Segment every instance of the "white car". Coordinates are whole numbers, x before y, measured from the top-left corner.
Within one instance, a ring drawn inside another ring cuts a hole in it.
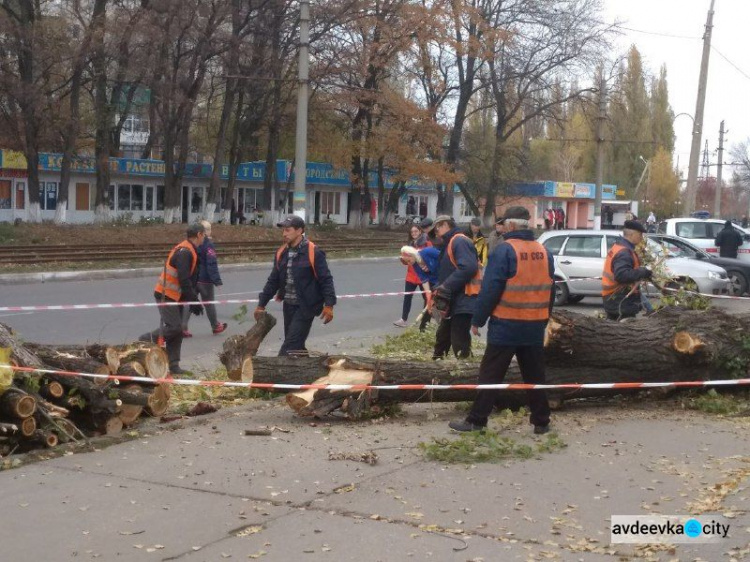
[[[601,296],[602,285],[601,278],[607,253],[619,237],[618,233],[611,231],[569,230],[565,231],[549,231],[542,234],[538,240],[554,256],[556,281],[556,293],[555,304],[559,306],[569,302],[574,303],[581,301],[585,296]],[[711,295],[726,295],[730,293],[731,283],[724,268],[697,260],[677,257],[668,257],[664,263],[666,270],[679,283],[693,282],[697,285],[699,292]],[[663,253],[662,247],[652,240],[648,240],[649,249],[656,254]]]
[[[694,245],[704,250],[713,256],[719,256],[719,249],[714,243],[715,238],[724,227],[726,221],[719,219],[677,218],[673,218],[659,222],[657,233],[677,236],[687,240]],[[735,230],[742,235],[744,242],[738,251],[738,259],[750,262],[750,231],[734,224]]]

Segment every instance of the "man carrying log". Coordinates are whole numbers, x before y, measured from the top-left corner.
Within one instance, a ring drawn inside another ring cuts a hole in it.
[[[472,334],[479,336],[478,329],[489,320],[488,343],[479,371],[479,385],[502,383],[514,355],[526,384],[545,384],[544,355],[544,335],[554,301],[554,259],[540,243],[536,242],[529,226],[530,214],[526,208],[517,206],[507,209],[503,218],[506,231],[504,235],[505,243],[498,245],[490,256],[472,319]],[[483,430],[499,396],[499,390],[481,390],[478,394],[466,419],[450,422],[449,427],[460,432]],[[527,391],[534,433],[543,434],[549,432],[550,410],[545,390]]]
[[[315,317],[320,316],[326,324],[333,320],[333,308],[336,303],[336,295],[332,276],[327,265],[325,253],[305,237],[305,223],[300,217],[292,215],[276,225],[283,229],[283,244],[276,253],[272,270],[263,290],[259,296],[259,303],[254,312],[256,323],[263,316],[267,303],[275,296],[276,300],[283,301],[284,327],[285,338],[278,355],[283,356],[288,355],[292,352],[306,352],[305,344]]]
[[[477,252],[471,239],[459,231],[453,218],[445,214],[437,217],[431,230],[435,235],[435,244],[441,248],[438,277],[438,285],[432,292],[430,305],[442,318],[437,331],[433,359],[443,359],[452,347],[455,357],[462,358],[470,357],[471,352],[471,317],[474,311],[474,306],[481,282]]]
[[[608,253],[605,262],[602,277],[602,295],[604,306],[608,319],[613,320],[635,317],[643,306],[640,291],[640,282],[652,279],[652,270],[640,266],[640,260],[635,251],[636,246],[642,242],[645,229],[641,223],[635,220],[625,220],[622,237],[618,238],[614,245]]]
[[[205,237],[205,230],[202,224],[195,224],[188,227],[186,238],[171,250],[154,289],[154,297],[158,303],[191,302],[198,302],[197,283],[198,258],[197,249],[202,243]],[[168,305],[158,307],[161,323],[159,328],[140,337],[140,341],[157,342],[162,337],[166,345],[170,374],[186,374],[179,366],[183,338],[182,321],[182,306]],[[189,309],[192,314],[200,315],[204,312],[200,304],[191,304]]]

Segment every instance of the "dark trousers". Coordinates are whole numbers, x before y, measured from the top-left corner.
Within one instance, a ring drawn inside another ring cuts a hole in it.
[[[412,294],[404,295],[402,314],[401,318],[405,321],[408,319],[412,304]],[[405,292],[412,292],[418,289],[424,291],[423,285],[419,284],[414,284],[407,281],[405,284]],[[419,328],[423,332],[430,319],[430,315],[425,312],[422,317]],[[425,293],[422,293],[423,302],[425,308],[427,305],[427,297]]]
[[[278,356],[284,356],[288,355],[292,352],[306,351],[305,345],[315,316],[311,313],[304,310],[299,305],[293,305],[283,302],[284,330],[285,339],[279,351]]]
[[[457,358],[465,358],[471,356],[471,314],[455,314],[450,318],[442,320],[437,330],[436,339],[433,355],[433,359],[442,358],[448,355],[449,351],[452,347],[454,353]]]
[[[630,288],[618,292],[608,297],[603,297],[603,304],[608,319],[616,321],[622,319],[635,317],[643,308],[643,304],[641,298],[640,293],[635,293],[629,296],[627,294]]]
[[[164,337],[169,363],[171,367],[178,366],[180,361],[181,353],[181,347],[183,339],[182,326],[182,310],[187,307],[171,305],[158,307],[161,321],[161,326],[151,332],[142,335],[139,339],[142,341],[150,341],[156,343],[160,335]],[[161,302],[161,298],[155,298],[156,302]]]
[[[197,283],[197,290],[201,301],[211,301],[215,300],[215,286],[211,283]],[[212,329],[217,328],[219,324],[217,319],[216,306],[212,304],[204,304],[203,306]],[[182,315],[182,329],[186,331],[187,330],[191,314],[188,307],[184,307]]]
[[[515,355],[525,384],[545,384],[544,355],[543,346],[499,346],[488,344],[479,371],[479,384],[501,384],[514,355]],[[501,390],[480,390],[466,419],[473,424],[485,426],[500,394]],[[527,394],[531,413],[530,422],[536,426],[547,426],[550,421],[550,409],[545,390],[529,390]]]

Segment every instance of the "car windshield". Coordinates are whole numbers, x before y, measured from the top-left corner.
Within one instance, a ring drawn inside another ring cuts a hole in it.
[[[671,238],[657,238],[652,239],[659,247],[664,247],[669,253],[669,257],[682,257],[694,259],[709,259],[710,256],[700,249],[693,245],[683,240],[679,240]]]

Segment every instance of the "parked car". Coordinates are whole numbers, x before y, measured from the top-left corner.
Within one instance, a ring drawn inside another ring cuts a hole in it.
[[[712,255],[719,255],[719,248],[715,246],[714,241],[719,232],[723,229],[726,221],[719,219],[677,218],[672,218],[660,222],[656,233],[677,236],[684,239]],[[750,262],[750,231],[734,224],[735,230],[742,235],[744,242],[738,251],[738,258],[746,262]]]
[[[601,277],[607,252],[615,243],[619,235],[611,231],[568,230],[544,232],[538,240],[554,256],[556,280],[561,282],[556,283],[556,305],[580,302],[585,296],[601,296]],[[714,295],[725,295],[730,293],[731,283],[724,269],[707,261],[703,261],[681,257],[667,257],[664,265],[677,284],[695,283],[699,292]],[[665,250],[653,240],[647,240],[650,251],[660,255]]]
[[[676,236],[655,234],[648,237],[665,247],[673,256],[707,261],[726,270],[729,279],[732,285],[731,294],[740,296],[748,292],[750,285],[750,262],[739,259],[729,258],[722,258],[717,255],[712,255],[686,240]]]

